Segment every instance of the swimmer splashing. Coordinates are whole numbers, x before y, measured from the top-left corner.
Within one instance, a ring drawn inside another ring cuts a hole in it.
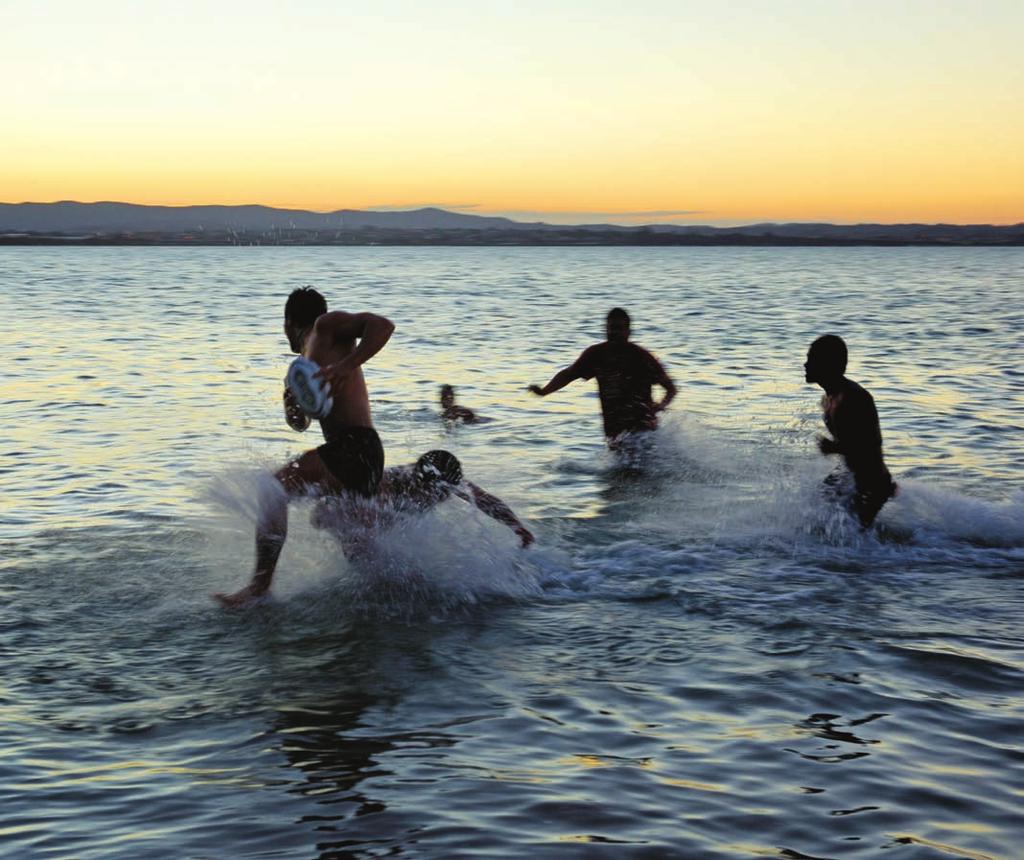
[[[259,517],[256,530],[256,561],[251,583],[231,594],[214,595],[225,606],[244,605],[268,592],[287,533],[289,500],[304,496],[335,496],[349,494],[368,498],[375,495],[383,473],[384,453],[378,434],[373,426],[367,390],[361,366],[380,351],[390,338],[395,326],[386,318],[370,313],[329,312],[322,294],[309,287],[293,291],[285,305],[284,329],[292,351],[321,366],[314,379],[318,386],[329,386],[331,402],[325,414],[318,416],[326,443],[302,454],[275,473],[275,483],[261,494]],[[292,429],[302,432],[312,423],[309,415],[303,412],[294,393],[286,387],[284,393],[285,420]]]
[[[478,423],[480,419],[472,410],[456,403],[454,389],[450,384],[443,384],[440,389],[441,418],[447,425],[453,425],[457,423],[470,424]]]
[[[454,496],[474,506],[483,513],[512,530],[524,549],[534,542],[534,536],[505,502],[464,478],[461,462],[446,450],[433,450],[424,454],[414,464],[387,468],[381,481],[372,522],[374,531],[392,527],[403,517],[426,513]],[[358,557],[366,552],[362,536],[354,538],[346,527],[352,525],[365,526],[367,521],[349,505],[339,504],[333,499],[323,499],[314,511],[312,521],[314,527],[333,530],[341,539],[350,557]]]

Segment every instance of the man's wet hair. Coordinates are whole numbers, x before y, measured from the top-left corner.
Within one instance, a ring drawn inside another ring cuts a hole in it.
[[[454,485],[460,484],[463,479],[462,469],[459,460],[450,452],[443,450],[432,450],[422,455],[415,464],[415,472],[417,476],[431,483],[442,482]]]
[[[299,328],[304,328],[313,324],[317,318],[327,312],[327,303],[323,296],[314,288],[308,286],[295,289],[288,297],[285,307],[285,319]]]
[[[627,326],[631,324],[631,320],[627,311],[619,307],[615,307],[609,311],[606,317],[606,322],[610,323],[614,321],[620,321],[625,322]]]
[[[810,351],[818,362],[829,370],[841,375],[845,373],[848,359],[848,352],[846,344],[841,337],[833,334],[827,334],[818,338],[811,344]]]

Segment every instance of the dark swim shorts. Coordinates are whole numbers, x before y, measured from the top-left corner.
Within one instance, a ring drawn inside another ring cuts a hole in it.
[[[859,521],[863,528],[869,528],[886,502],[896,494],[898,487],[887,472],[874,478],[873,480],[856,483],[853,475],[844,466],[840,466],[823,480],[824,495],[830,502],[839,504],[848,509]]]
[[[863,488],[858,488],[852,499],[853,510],[864,528],[870,527],[886,502],[897,493],[897,484],[887,477],[887,480],[875,483]]]
[[[384,451],[376,430],[371,427],[347,427],[332,430],[330,440],[317,448],[318,453],[329,471],[349,491],[368,497],[375,495],[382,477],[384,465]]]

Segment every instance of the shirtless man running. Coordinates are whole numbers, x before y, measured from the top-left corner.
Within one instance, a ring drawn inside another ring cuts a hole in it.
[[[527,389],[536,395],[543,397],[560,390],[575,380],[597,378],[605,436],[611,448],[619,447],[627,435],[654,430],[657,426],[657,415],[666,408],[676,395],[676,387],[659,361],[649,352],[630,340],[630,316],[622,308],[613,308],[606,316],[606,341],[590,346],[568,367],[560,371],[544,386],[532,385]],[[651,393],[653,383],[666,390],[661,402],[654,402]]]
[[[268,592],[287,533],[289,500],[302,496],[321,496],[348,493],[369,498],[376,493],[383,473],[384,453],[380,440],[373,426],[367,390],[361,366],[380,351],[390,338],[395,326],[388,319],[369,313],[328,312],[325,299],[310,287],[294,290],[286,302],[284,328],[291,350],[321,365],[320,376],[330,383],[333,406],[329,414],[319,420],[326,443],[290,461],[275,474],[276,484],[261,494],[261,509],[256,531],[256,564],[250,583],[235,593],[214,595],[227,607],[245,604]],[[285,419],[292,430],[305,431],[312,421],[300,408],[287,386],[284,392]]]
[[[854,493],[848,503],[864,529],[870,527],[881,508],[896,492],[897,488],[884,462],[882,450],[882,438],[877,411],[872,396],[861,386],[846,377],[847,349],[845,342],[837,335],[823,335],[811,344],[804,367],[806,382],[820,385],[825,391],[822,401],[824,421],[833,438],[819,435],[818,444],[822,455],[841,455],[854,481]],[[840,476],[829,476],[825,483],[835,484]]]

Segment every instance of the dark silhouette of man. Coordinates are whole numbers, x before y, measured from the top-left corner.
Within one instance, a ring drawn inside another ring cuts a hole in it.
[[[657,415],[667,407],[677,393],[676,387],[659,361],[649,352],[630,340],[630,316],[622,308],[613,308],[606,316],[606,341],[588,347],[572,365],[558,372],[545,386],[530,385],[528,391],[543,397],[560,390],[575,380],[597,378],[605,435],[610,447],[616,447],[630,434],[655,430],[657,426]],[[659,403],[652,400],[652,387],[655,383],[665,389],[665,395]]]
[[[251,583],[234,593],[214,595],[226,606],[243,605],[264,594],[270,587],[287,532],[289,499],[310,495],[323,496],[350,493],[366,497],[375,496],[383,473],[384,451],[372,422],[368,394],[361,366],[383,348],[395,328],[386,318],[369,313],[328,312],[326,302],[320,293],[309,287],[293,291],[285,304],[284,330],[292,350],[321,365],[320,376],[329,383],[334,406],[320,421],[326,443],[299,456],[275,473],[276,486],[262,494],[256,532],[256,561]],[[284,393],[285,420],[292,429],[303,432],[312,423],[286,385]]]
[[[896,492],[897,488],[883,460],[882,439],[877,411],[872,396],[862,387],[845,376],[848,352],[845,342],[838,336],[829,334],[818,338],[811,344],[804,367],[806,381],[820,386],[825,392],[822,401],[824,423],[833,437],[818,436],[818,446],[823,455],[841,454],[854,482],[854,494],[847,502],[863,528],[870,527],[882,507]],[[841,478],[833,473],[825,482],[834,486]]]

